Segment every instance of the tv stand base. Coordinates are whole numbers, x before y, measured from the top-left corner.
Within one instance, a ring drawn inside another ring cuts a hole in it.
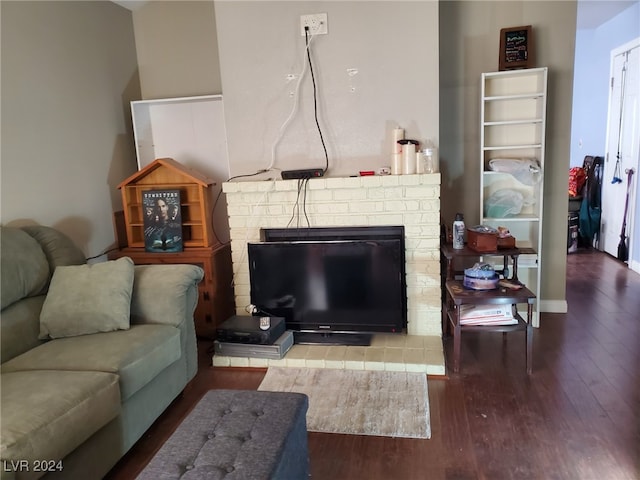
[[[371,342],[372,334],[364,333],[346,333],[324,332],[300,332],[294,331],[294,344],[320,345],[370,346]]]

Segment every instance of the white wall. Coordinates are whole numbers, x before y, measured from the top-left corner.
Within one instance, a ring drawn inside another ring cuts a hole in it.
[[[131,136],[129,100],[140,96],[131,12],[110,2],[19,2],[1,1],[2,133],[1,223],[8,224],[36,223],[56,227],[71,236],[87,255],[96,255],[115,243],[111,212],[121,209],[121,199],[117,185],[135,170],[135,158]]]
[[[438,72],[438,1],[406,2],[322,2],[216,1],[216,19],[230,163],[232,175],[249,174],[269,165],[279,130],[292,109],[295,83],[286,81],[287,74],[299,74],[303,69],[304,37],[300,35],[299,18],[301,14],[328,13],[328,35],[318,36],[312,42],[312,58],[318,89],[319,118],[328,151],[330,176],[348,176],[363,169],[372,170],[389,163],[391,129],[397,125],[404,127],[408,138],[437,140],[439,135]],[[303,86],[298,115],[293,120],[278,146],[275,167],[283,169],[321,167],[325,165],[324,153],[314,119],[311,81],[309,75]],[[358,73],[351,78],[347,69],[357,69]]]
[[[150,99],[204,95],[221,93],[221,85],[215,24],[214,1],[148,1],[133,11],[133,19],[142,94],[142,99]]]

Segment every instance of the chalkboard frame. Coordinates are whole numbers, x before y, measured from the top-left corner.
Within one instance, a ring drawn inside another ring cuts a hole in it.
[[[534,64],[534,52],[533,33],[531,25],[505,28],[500,30],[500,43],[499,66],[500,71],[525,68],[531,68]],[[518,34],[524,34],[524,39],[518,41],[518,45],[514,45],[510,38]]]

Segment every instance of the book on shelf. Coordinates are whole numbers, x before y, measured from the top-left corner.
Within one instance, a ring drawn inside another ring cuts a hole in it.
[[[460,305],[460,325],[510,325],[517,324],[517,320],[513,317],[511,305]]]
[[[515,325],[518,323],[517,319],[512,316],[510,317],[489,317],[477,319],[460,319],[460,325],[484,326],[493,325],[491,326],[510,325]]]
[[[500,318],[507,317],[512,317],[512,306],[504,304],[492,305],[474,305],[466,304],[460,306],[460,319],[474,319],[492,317],[496,317]]]
[[[161,190],[146,190],[142,192],[142,205],[144,217],[144,230],[145,252],[183,252],[182,221],[180,203],[180,190],[175,189],[169,190]]]

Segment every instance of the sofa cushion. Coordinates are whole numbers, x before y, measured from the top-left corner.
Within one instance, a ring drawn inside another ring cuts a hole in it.
[[[86,263],[84,254],[73,242],[68,236],[57,230],[51,227],[39,225],[22,226],[21,229],[35,239],[40,245],[48,261],[51,271],[54,271],[57,266],[76,265],[80,265]]]
[[[0,242],[1,291],[0,303],[2,309],[25,297],[37,295],[45,288],[49,279],[50,271],[46,257],[38,242],[29,235],[19,228],[5,227],[0,227],[1,244]]]
[[[177,325],[183,322],[185,318],[192,318],[195,306],[189,299],[190,287],[198,284],[204,278],[204,271],[201,267],[185,264],[155,265],[135,265],[134,284],[131,306],[131,323],[159,323]],[[158,295],[158,291],[173,292],[173,295]]]
[[[0,326],[0,363],[3,363],[43,343],[43,341],[38,339],[40,326],[39,319],[40,312],[45,298],[44,294],[39,296],[29,297],[17,302],[2,310]]]
[[[53,275],[49,289],[40,317],[40,338],[56,338],[97,333],[129,328],[129,320],[134,274],[134,263],[128,256],[116,260],[88,265],[64,266],[57,267]]]
[[[3,460],[56,460],[61,459],[76,448],[97,431],[117,416],[120,411],[120,402],[117,376],[109,373],[97,372],[49,371],[29,371],[0,374],[1,390],[1,455]]]
[[[179,328],[163,325],[136,325],[127,330],[121,330],[112,332],[56,339],[39,346],[3,364],[1,373],[31,370],[69,370],[96,371],[118,374],[120,378],[120,390],[123,401],[130,397],[172,363],[179,359],[181,352]]]

